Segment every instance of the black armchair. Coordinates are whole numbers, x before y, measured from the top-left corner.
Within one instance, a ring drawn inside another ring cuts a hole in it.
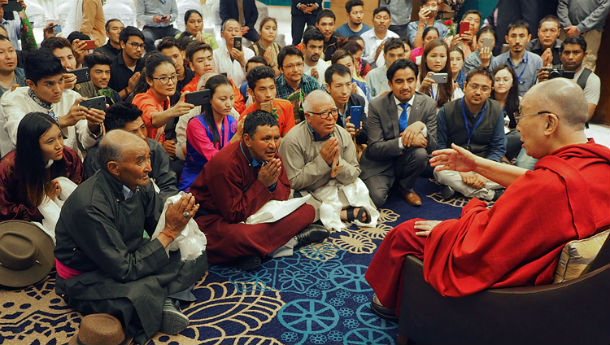
[[[608,237],[597,256],[581,277],[564,283],[527,287],[489,289],[476,294],[459,298],[441,297],[423,278],[423,262],[412,256],[407,256],[404,267],[404,279],[399,324],[399,344],[540,344],[610,344],[610,237]]]

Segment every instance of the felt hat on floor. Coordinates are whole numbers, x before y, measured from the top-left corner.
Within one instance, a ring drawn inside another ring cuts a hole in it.
[[[68,345],[122,345],[130,343],[130,339],[127,338],[120,322],[117,318],[109,314],[99,313],[85,316],[82,320],[77,334],[69,341]]]
[[[0,285],[17,288],[21,287],[25,287],[40,281],[48,275],[54,265],[54,243],[50,236],[45,233],[33,223],[17,220],[8,220],[0,223]]]

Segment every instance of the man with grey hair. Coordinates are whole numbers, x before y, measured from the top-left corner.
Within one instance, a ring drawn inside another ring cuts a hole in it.
[[[431,163],[437,170],[474,171],[506,187],[506,191],[491,208],[484,202],[474,198],[464,207],[460,218],[442,221],[412,219],[391,230],[382,242],[365,275],[376,294],[371,307],[376,313],[385,317],[395,317],[400,309],[400,282],[404,281],[402,265],[406,255],[414,255],[424,260],[424,278],[443,296],[457,297],[469,295],[490,288],[546,284],[552,282],[555,269],[561,249],[570,241],[590,237],[610,225],[610,190],[604,181],[610,180],[610,149],[587,139],[584,130],[587,117],[587,105],[582,89],[573,82],[562,77],[534,85],[522,100],[520,114],[516,116],[517,128],[521,133],[523,145],[529,155],[539,160],[533,171],[494,161],[476,155],[454,144],[451,148],[435,151]]]
[[[65,203],[56,227],[57,244],[55,250],[57,274],[56,292],[71,306],[83,314],[108,313],[116,316],[121,320],[128,337],[134,337],[137,343],[143,344],[158,331],[170,334],[178,334],[188,325],[188,318],[175,307],[176,300],[194,301],[194,297],[189,290],[203,275],[207,269],[207,257],[205,252],[195,260],[181,261],[179,250],[167,253],[166,248],[179,235],[198,209],[193,196],[186,194],[177,202],[168,206],[165,215],[165,226],[157,238],[151,240],[163,209],[163,200],[155,191],[149,177],[151,169],[150,149],[146,142],[134,134],[121,130],[114,130],[107,133],[99,144],[98,155],[102,168],[90,178],[77,187]]]
[[[347,227],[342,223],[346,221],[365,226],[375,227],[379,214],[369,197],[368,189],[359,178],[360,170],[356,155],[355,145],[351,136],[343,127],[336,125],[338,110],[331,96],[323,90],[314,90],[305,99],[303,105],[306,120],[293,127],[284,138],[279,148],[292,189],[303,195],[311,194],[310,202],[316,209],[316,215],[325,227],[338,230]]]
[[[239,48],[234,46],[236,36],[237,37],[242,38],[242,34],[241,27],[237,20],[233,19],[228,19],[223,24],[221,34],[224,44],[220,43],[218,48],[214,50],[213,55],[216,67],[216,71],[219,73],[226,73],[229,78],[237,85],[241,85],[245,80],[245,70],[246,62],[255,55],[253,51],[242,44]]]

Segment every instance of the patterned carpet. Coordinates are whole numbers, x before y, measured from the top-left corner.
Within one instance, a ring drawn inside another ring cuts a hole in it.
[[[364,274],[378,246],[386,233],[396,225],[411,218],[443,219],[457,217],[467,201],[461,197],[443,202],[438,193],[439,187],[431,181],[420,177],[415,188],[425,203],[421,208],[410,207],[397,195],[393,195],[382,210],[379,225],[375,228],[353,228],[335,233],[322,243],[301,248],[294,256],[266,261],[261,269],[249,273],[226,267],[212,266],[193,291],[199,300],[182,309],[190,319],[190,326],[178,336],[157,335],[151,343],[176,345],[205,344],[246,344],[250,345],[295,344],[339,344],[352,345],[369,344],[382,345],[396,343],[397,325],[379,318],[370,312],[369,305],[373,292],[364,279]],[[64,344],[76,333],[81,315],[71,310],[54,292],[54,277],[44,282],[21,290],[0,290],[0,344]]]

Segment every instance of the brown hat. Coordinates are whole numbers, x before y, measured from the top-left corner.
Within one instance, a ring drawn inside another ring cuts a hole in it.
[[[68,345],[119,345],[128,344],[129,342],[124,332],[121,324],[117,318],[109,314],[98,313],[85,316],[81,321],[78,333],[69,341]]]
[[[11,287],[24,287],[35,283],[41,280],[47,276],[54,265],[54,243],[50,236],[45,233],[35,225],[29,222],[18,220],[8,220],[0,223],[0,285]]]

